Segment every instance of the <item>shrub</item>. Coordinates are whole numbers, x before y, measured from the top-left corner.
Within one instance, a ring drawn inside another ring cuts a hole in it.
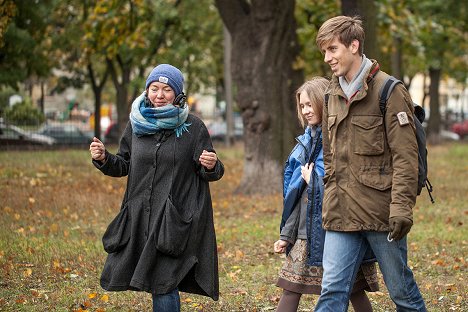
[[[25,101],[18,103],[12,107],[5,109],[5,118],[10,122],[19,125],[39,125],[45,121],[45,117],[43,113],[39,111],[36,107],[33,107],[29,100],[25,100]]]

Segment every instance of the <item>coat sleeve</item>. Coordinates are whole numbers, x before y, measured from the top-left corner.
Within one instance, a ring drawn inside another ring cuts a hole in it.
[[[130,122],[128,122],[121,140],[120,142],[119,149],[116,155],[111,153],[106,150],[106,160],[103,164],[100,162],[93,160],[93,163],[103,174],[115,177],[120,177],[128,175],[129,170],[130,166],[131,150],[132,138],[132,130]]]
[[[393,169],[390,211],[389,217],[400,216],[412,220],[412,209],[416,200],[418,176],[418,152],[413,115],[413,105],[409,94],[403,86],[399,83],[393,91],[387,103],[387,110],[385,116],[385,124],[388,144],[392,155]],[[402,120],[398,118],[398,114],[403,117]],[[408,118],[406,122],[404,117]]]
[[[330,171],[331,156],[329,140],[328,121],[328,105],[324,105],[323,107],[322,122],[322,132],[323,158],[324,174],[323,183],[326,184],[327,180],[328,180],[331,173]]]
[[[295,161],[289,157],[285,165],[283,181],[283,198],[285,198],[287,193],[288,188],[291,180],[292,175],[294,171],[294,165],[291,163]]]
[[[218,158],[214,168],[211,170],[209,170],[200,164],[199,158],[203,151],[204,150],[211,152],[215,152],[214,148],[213,148],[211,139],[207,129],[203,122],[201,122],[200,127],[197,138],[196,145],[193,157],[193,161],[196,163],[197,172],[204,180],[209,181],[216,181],[222,178],[224,174],[224,166],[220,159]]]

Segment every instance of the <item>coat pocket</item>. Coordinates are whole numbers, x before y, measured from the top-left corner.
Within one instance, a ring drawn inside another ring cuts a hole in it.
[[[175,257],[179,256],[185,251],[189,237],[192,221],[192,217],[185,221],[179,213],[169,197],[166,201],[160,228],[156,238],[155,238],[157,250],[165,254]]]
[[[107,253],[114,253],[122,249],[128,242],[130,238],[131,234],[131,218],[130,218],[127,205],[125,205],[114,219],[109,225],[103,236],[102,240],[104,249]]]
[[[383,154],[384,150],[384,139],[383,118],[380,116],[358,116],[356,115],[352,117],[351,121],[354,126],[354,135],[353,139],[354,153],[360,155],[370,156]]]

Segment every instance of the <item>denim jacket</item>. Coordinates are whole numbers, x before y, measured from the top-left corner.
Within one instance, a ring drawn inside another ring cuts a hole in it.
[[[285,165],[283,185],[283,211],[280,232],[294,209],[300,209],[299,201],[305,187],[307,187],[308,200],[307,207],[307,217],[306,221],[308,249],[308,265],[321,266],[322,262],[323,249],[325,232],[322,228],[322,205],[324,168],[323,161],[322,134],[321,127],[317,127],[313,139],[311,136],[311,128],[307,127],[304,134],[296,138],[298,144],[294,147],[287,160]],[[314,165],[309,185],[301,178],[301,167],[307,163],[310,158]],[[291,246],[290,244],[287,253],[290,251]],[[297,235],[297,229],[294,234]]]

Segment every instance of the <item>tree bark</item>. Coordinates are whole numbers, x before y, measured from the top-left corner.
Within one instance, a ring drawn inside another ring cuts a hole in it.
[[[223,27],[224,39],[224,86],[226,109],[226,130],[225,145],[230,146],[234,139],[234,126],[233,111],[232,90],[232,86],[231,55],[232,51],[231,46],[231,36],[229,32],[225,26]]]
[[[365,36],[364,53],[368,58],[379,60],[380,56],[379,50],[379,46],[377,40],[377,8],[374,0],[341,0],[342,10],[342,14],[348,16],[352,16],[359,15],[362,19],[365,32]]]
[[[120,77],[120,82],[119,79],[118,74],[113,61],[107,58],[107,63],[109,70],[116,92],[116,101],[117,115],[120,133],[124,133],[123,132],[129,119],[129,109],[130,105],[128,97],[128,90],[130,79],[130,72],[131,72],[129,64],[125,63],[117,56],[117,62],[119,65],[121,74]]]
[[[88,75],[91,85],[93,91],[95,104],[94,127],[94,136],[101,139],[101,113],[102,95],[102,91],[108,76],[109,69],[107,68],[100,82],[97,81],[96,76],[91,63],[90,62],[87,66],[88,71]]]
[[[225,25],[232,36],[232,76],[236,91],[237,103],[242,113],[244,128],[245,159],[243,176],[238,191],[249,194],[256,193],[269,194],[281,191],[281,175],[284,162],[294,143],[294,138],[299,132],[295,108],[294,91],[303,80],[303,71],[294,69],[293,65],[299,53],[299,46],[296,34],[296,23],[294,15],[295,0],[280,1],[262,0],[216,0],[216,5]]]
[[[429,86],[430,110],[430,114],[428,123],[427,132],[429,139],[430,143],[438,143],[440,139],[440,129],[441,117],[439,107],[440,107],[439,100],[439,89],[441,73],[441,68],[436,68],[430,67],[429,70],[430,85]]]
[[[396,36],[392,36],[393,43],[392,47],[391,58],[391,63],[392,75],[398,79],[403,81],[402,66],[402,40],[401,38]]]

